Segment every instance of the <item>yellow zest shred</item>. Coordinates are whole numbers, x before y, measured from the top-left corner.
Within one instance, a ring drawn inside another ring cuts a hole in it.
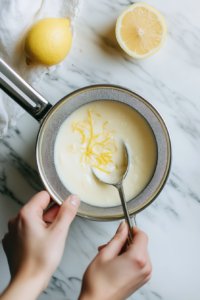
[[[76,154],[76,152],[74,150],[74,145],[69,146],[67,147],[67,151],[71,152],[72,153]]]
[[[105,133],[108,121],[104,122],[102,132],[98,134],[94,135],[94,120],[92,117],[92,110],[88,110],[88,120],[85,121],[73,122],[72,125],[73,132],[78,131],[82,139],[81,144],[82,146],[84,143],[84,146],[79,148],[82,152],[80,163],[83,165],[85,161],[86,167],[88,163],[89,164],[94,167],[106,173],[110,173],[107,168],[109,163],[113,163],[112,156],[113,158],[113,154],[117,152],[117,147],[113,138],[111,138],[112,131]],[[68,149],[68,151],[72,152],[73,148]],[[102,117],[98,114],[94,114],[100,117]],[[72,145],[68,147],[73,147]],[[114,166],[117,168],[117,165]],[[103,142],[102,140],[103,137]]]

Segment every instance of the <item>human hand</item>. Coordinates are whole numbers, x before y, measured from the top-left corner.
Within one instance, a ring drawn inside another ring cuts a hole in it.
[[[5,236],[2,242],[9,264],[11,275],[11,282],[19,278],[24,282],[29,279],[32,279],[38,282],[34,286],[38,295],[46,288],[52,274],[59,264],[64,250],[65,242],[71,222],[72,222],[77,212],[80,201],[79,197],[73,195],[67,198],[65,202],[60,206],[56,205],[51,208],[43,215],[43,212],[47,207],[50,202],[50,196],[46,191],[42,191],[34,196],[20,211],[18,215],[10,220],[8,224],[9,231]]]
[[[87,269],[84,275],[83,280],[81,293],[78,300],[102,300],[100,299],[109,300],[122,300],[128,297],[143,285],[150,280],[152,268],[147,248],[148,239],[146,234],[134,226],[133,231],[134,237],[131,245],[124,250],[124,246],[127,238],[128,230],[127,226],[123,221],[119,227],[116,234],[110,242],[106,245],[99,247],[99,252]]]

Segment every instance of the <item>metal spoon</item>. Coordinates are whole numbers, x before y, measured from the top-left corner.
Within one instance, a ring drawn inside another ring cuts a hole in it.
[[[100,182],[107,184],[112,185],[118,189],[119,194],[120,198],[124,213],[126,223],[128,224],[128,233],[127,244],[130,245],[132,241],[133,237],[132,227],[132,223],[128,210],[125,196],[123,186],[123,182],[128,173],[130,165],[130,158],[129,154],[128,149],[125,143],[123,141],[123,143],[127,158],[127,167],[125,173],[121,177],[116,180],[118,182],[106,182],[99,178],[99,177],[96,172],[96,170],[93,166],[92,170],[94,174]],[[134,226],[136,226],[135,217],[133,217]]]

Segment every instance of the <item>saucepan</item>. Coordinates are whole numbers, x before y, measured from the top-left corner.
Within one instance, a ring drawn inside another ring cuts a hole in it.
[[[61,205],[66,198],[70,193],[58,177],[54,163],[54,147],[57,134],[61,125],[76,109],[85,104],[93,101],[108,100],[121,102],[133,108],[144,117],[149,124],[155,136],[157,147],[157,161],[154,173],[150,181],[144,190],[137,196],[127,203],[128,209],[131,216],[136,214],[148,206],[158,196],[165,184],[170,171],[171,159],[171,145],[168,131],[164,122],[157,110],[145,99],[137,93],[123,87],[112,85],[95,85],[82,88],[71,93],[60,100],[57,104],[53,106],[25,81],[0,58],[0,87],[32,116],[40,123],[36,144],[36,158],[38,169],[42,182],[54,201]],[[99,221],[110,221],[122,219],[124,215],[121,205],[113,207],[99,207],[91,205],[81,201],[77,215],[87,219]]]

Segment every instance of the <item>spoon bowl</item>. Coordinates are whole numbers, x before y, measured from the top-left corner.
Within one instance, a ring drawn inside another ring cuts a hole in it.
[[[114,185],[112,186],[116,187],[119,193],[120,198],[123,209],[125,220],[128,225],[128,235],[127,244],[130,245],[132,241],[133,237],[132,227],[132,223],[128,210],[126,202],[126,200],[123,187],[123,182],[127,175],[129,170],[131,161],[130,158],[129,151],[127,145],[123,142],[124,149],[126,157],[126,165],[125,172],[124,172],[117,178],[118,177],[114,177],[114,180],[108,181],[102,180],[102,178],[98,175],[102,172],[96,171],[98,170],[94,167],[92,167],[92,171],[96,178],[101,182],[105,184]],[[133,219],[134,221],[134,226],[136,226],[135,221],[135,219]],[[109,177],[109,175],[106,176]]]

